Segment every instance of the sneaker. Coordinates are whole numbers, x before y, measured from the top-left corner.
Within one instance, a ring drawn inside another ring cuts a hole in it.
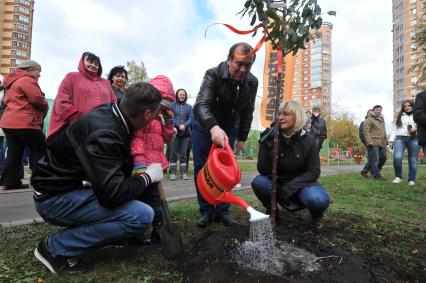
[[[53,273],[62,273],[79,274],[83,273],[88,270],[81,264],[80,258],[76,257],[52,256],[48,249],[48,243],[47,241],[48,237],[46,237],[38,243],[37,247],[34,252],[35,257],[49,269]]]
[[[170,176],[170,180],[176,180],[176,175],[175,174],[171,174]]]
[[[397,177],[391,182],[397,184],[401,182],[403,180],[401,178]]]
[[[408,186],[414,186],[415,184],[415,182],[413,181],[409,181],[408,184]]]
[[[184,180],[188,180],[189,179],[187,175],[186,174],[182,174],[182,179]]]

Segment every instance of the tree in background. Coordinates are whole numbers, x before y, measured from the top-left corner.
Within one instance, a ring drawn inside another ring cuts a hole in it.
[[[416,85],[419,90],[426,90],[426,25],[423,21],[423,23],[418,25],[418,29],[413,42],[417,45],[416,56],[417,54],[417,60],[407,72],[415,72],[417,75],[417,81]]]
[[[331,145],[339,145],[339,148],[356,147],[360,146],[360,141],[358,135],[358,127],[355,121],[353,114],[343,111],[341,111],[333,115],[333,118],[328,120],[327,123],[328,137]]]
[[[131,84],[140,81],[144,81],[144,82],[148,81],[148,77],[146,68],[143,62],[141,61],[140,65],[139,65],[133,60],[126,62],[127,69],[128,73],[128,79],[129,79],[128,83]]]

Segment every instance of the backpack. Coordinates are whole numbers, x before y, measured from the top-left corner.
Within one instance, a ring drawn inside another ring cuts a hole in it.
[[[364,131],[364,121],[362,121],[359,126],[359,137],[361,141],[364,145],[366,145],[366,141]]]

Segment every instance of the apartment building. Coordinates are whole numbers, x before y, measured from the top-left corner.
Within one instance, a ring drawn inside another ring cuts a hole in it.
[[[296,59],[295,71],[293,89],[293,99],[299,101],[305,110],[310,110],[315,106],[320,106],[323,117],[331,114],[331,99],[332,93],[331,89],[332,79],[331,73],[332,53],[332,49],[331,45],[333,24],[324,22],[319,30],[321,36],[314,35],[315,39],[311,41],[306,45],[306,49],[300,49],[297,54]]]
[[[5,75],[13,72],[20,63],[24,60],[30,59],[31,51],[32,28],[34,0],[0,0],[0,74]]]
[[[419,24],[426,21],[425,11],[426,3],[424,0],[392,0],[393,22],[393,106],[396,111],[400,109],[402,101],[405,99],[414,99],[418,91],[416,85],[418,78],[416,72],[409,72],[410,68],[417,59],[418,53],[417,47],[413,40],[416,34]]]

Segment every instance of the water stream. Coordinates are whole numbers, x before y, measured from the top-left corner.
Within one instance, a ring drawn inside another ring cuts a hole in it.
[[[269,217],[267,219],[250,223],[250,231],[249,240],[243,242],[236,250],[231,260],[240,266],[272,274],[279,275],[289,272],[295,272],[302,273],[315,271],[320,269],[320,264],[314,260],[318,257],[317,256],[304,250],[282,241],[278,241],[275,239],[271,223]]]

